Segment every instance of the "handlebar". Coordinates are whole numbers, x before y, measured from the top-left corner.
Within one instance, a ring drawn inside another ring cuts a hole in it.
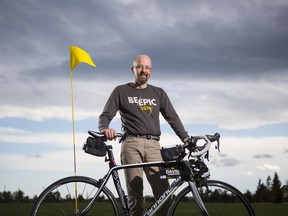
[[[89,129],[88,134],[95,138],[99,138],[103,140],[103,141],[107,141],[107,140],[106,136],[102,133],[90,130]],[[122,133],[116,133],[116,137],[120,138],[124,136],[123,135]]]
[[[211,145],[212,142],[217,141],[217,143],[215,147],[219,152],[220,150],[220,143],[219,138],[220,140],[220,135],[219,133],[215,133],[214,135],[195,136],[193,137],[192,135],[189,139],[189,140],[188,144],[185,144],[184,147],[189,149],[190,152],[189,157],[191,156],[194,157],[200,156],[206,153],[210,149]],[[197,141],[203,139],[207,142],[202,146],[197,146]]]
[[[220,144],[219,140],[220,138],[220,134],[218,133],[213,134],[215,135],[194,136],[191,136],[189,139],[188,144],[184,144],[183,147],[188,149],[190,153],[189,156],[196,157],[203,155],[210,149],[211,145],[212,142],[217,141],[217,143],[215,147],[219,152],[220,150]],[[88,130],[89,135],[93,136],[93,137],[102,139],[103,141],[107,141],[107,139],[103,133],[102,135],[102,133],[89,130],[89,132]],[[206,143],[202,146],[197,146],[197,142],[202,139],[206,141]],[[118,133],[117,132],[116,137],[120,138],[124,137],[122,133]]]

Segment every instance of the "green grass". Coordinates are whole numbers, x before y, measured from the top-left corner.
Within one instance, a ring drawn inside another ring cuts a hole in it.
[[[252,205],[255,212],[256,216],[287,216],[288,214],[288,203],[277,204],[269,203],[253,203]]]
[[[0,203],[0,215],[7,216],[29,216],[30,214],[31,208],[32,210],[33,203]]]
[[[279,204],[265,203],[256,203],[251,205],[253,206],[253,207],[257,216],[274,216],[272,215],[279,216],[287,216],[288,208],[288,203]],[[33,204],[31,203],[0,203],[0,215],[15,216],[29,216]]]

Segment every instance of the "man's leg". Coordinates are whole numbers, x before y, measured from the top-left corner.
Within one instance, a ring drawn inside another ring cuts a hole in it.
[[[129,169],[125,169],[124,172],[125,177],[128,196],[128,201],[129,207],[131,211],[131,216],[143,216],[143,168],[131,168]],[[143,148],[143,139],[135,138],[131,137],[127,137],[122,144],[121,155],[121,164],[136,164],[142,162]]]
[[[149,167],[144,169],[148,180],[151,186],[154,195],[157,199],[168,189],[169,185],[169,183],[167,179],[160,179],[159,168],[160,167]],[[160,145],[158,141],[152,140],[147,140],[145,147],[145,158],[144,160],[149,162],[162,161],[162,159],[160,151]],[[170,203],[166,202],[158,212],[157,210],[157,215],[166,216],[169,208]]]

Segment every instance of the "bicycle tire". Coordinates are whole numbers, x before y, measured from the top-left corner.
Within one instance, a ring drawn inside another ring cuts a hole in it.
[[[209,192],[205,186],[198,187],[199,193],[203,201],[210,216],[232,216],[255,216],[254,210],[244,195],[237,189],[229,184],[221,181],[213,180],[208,180],[207,183],[209,190]],[[188,215],[199,216],[203,216],[200,209],[193,200],[194,200],[190,186],[186,186],[182,191],[181,190],[172,203],[169,211],[171,216],[184,216]]]
[[[79,213],[87,206],[89,202],[93,197],[99,189],[100,183],[96,180],[88,177],[82,176],[71,176],[59,180],[55,182],[46,188],[39,196],[35,202],[31,212],[31,216],[49,216],[68,215],[70,216],[83,215]],[[92,206],[88,212],[85,216],[99,215],[116,216],[120,215],[117,206],[117,202],[114,196],[108,188],[104,187],[96,200],[94,201]],[[75,188],[77,188],[76,192],[77,196],[75,196]],[[77,202],[75,198],[75,197],[77,197]]]

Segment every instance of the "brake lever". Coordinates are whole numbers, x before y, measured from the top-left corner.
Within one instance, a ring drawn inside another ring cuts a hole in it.
[[[207,138],[212,142],[217,141],[217,144],[215,145],[215,149],[219,150],[217,151],[220,152],[220,137],[221,137],[219,133],[215,133],[214,135],[206,135]]]

